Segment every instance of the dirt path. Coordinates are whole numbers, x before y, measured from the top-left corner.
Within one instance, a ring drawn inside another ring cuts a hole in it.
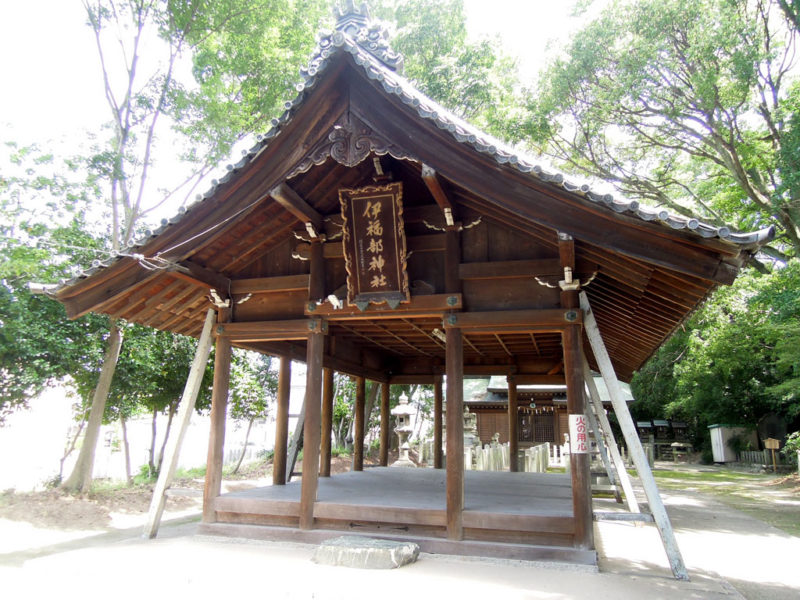
[[[433,589],[446,583],[449,591],[515,598],[710,598],[761,600],[786,600],[800,597],[799,538],[757,517],[776,513],[782,523],[800,515],[797,486],[792,482],[767,486],[773,478],[743,477],[724,483],[699,467],[691,467],[697,481],[670,475],[658,479],[692,581],[687,584],[672,579],[656,527],[604,522],[595,524],[601,574],[571,573],[566,578],[549,568],[512,561],[482,561],[426,556],[421,563],[398,574],[366,574],[310,564],[312,548],[262,544],[195,536],[200,506],[199,498],[170,498],[158,540],[146,541],[139,539],[151,492],[148,487],[77,497],[52,492],[18,495],[0,494],[0,579],[22,587],[55,576],[65,585],[82,586],[81,577],[89,577],[93,569],[102,569],[100,578],[109,583],[130,579],[130,573],[148,572],[147,588],[159,581],[169,590],[183,593],[184,585],[201,593],[240,581],[242,591],[254,584],[250,576],[257,573],[259,581],[278,581],[269,597],[304,598],[372,597],[373,590],[360,587],[371,583],[393,591],[394,582],[409,589]],[[226,490],[269,484],[269,471],[261,469],[244,473],[243,479],[224,481]],[[619,507],[611,500],[596,499],[595,510],[611,510]],[[230,568],[219,573],[196,567],[202,564],[219,564]],[[201,480],[181,484],[200,488]],[[740,502],[747,512],[729,506]],[[326,587],[326,580],[342,588]],[[130,597],[142,597],[143,588]],[[346,469],[346,458],[337,468]]]
[[[800,496],[796,478],[781,479],[749,473],[730,473],[719,468],[692,465],[679,467],[684,473],[674,476],[658,473],[657,478],[683,557],[692,578],[697,581],[725,580],[748,600],[793,600],[800,597],[800,572],[797,568],[797,558],[800,554],[800,537],[792,534],[800,523]],[[596,525],[601,571],[637,576],[669,576],[668,564],[657,530],[653,525],[635,526],[630,524],[602,522]],[[613,501],[596,500],[596,510],[614,510]],[[644,501],[643,494],[639,493],[639,500]]]

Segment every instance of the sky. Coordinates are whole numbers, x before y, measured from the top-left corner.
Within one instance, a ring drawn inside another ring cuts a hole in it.
[[[74,150],[75,155],[88,144],[87,131],[97,131],[108,120],[100,69],[92,33],[85,23],[85,13],[80,0],[6,0],[0,4],[0,144],[10,140],[22,144],[36,143],[41,148],[53,148],[67,154]],[[542,64],[548,42],[554,39],[564,39],[579,23],[569,16],[572,3],[565,0],[464,0],[470,33],[474,37],[498,35],[510,55],[518,57],[521,71],[532,78]]]

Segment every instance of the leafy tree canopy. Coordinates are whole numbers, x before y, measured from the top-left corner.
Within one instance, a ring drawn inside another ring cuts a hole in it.
[[[798,89],[793,77],[798,31],[796,21],[775,0],[617,0],[575,35],[564,55],[552,61],[540,77],[536,94],[532,94],[525,128],[532,141],[568,169],[612,182],[625,195],[665,206],[686,216],[698,216],[717,225],[728,223],[747,231],[775,224],[778,232],[777,242],[766,250],[781,259],[800,251],[800,211],[797,176],[799,162]]]
[[[689,421],[696,426],[698,434],[703,434],[706,426],[713,423],[754,424],[767,412],[777,412],[790,422],[800,417],[800,282],[800,262],[796,259],[767,276],[749,272],[744,274],[730,287],[720,289],[654,356],[633,378],[632,387],[636,402],[632,408],[638,416],[647,418],[664,415]]]

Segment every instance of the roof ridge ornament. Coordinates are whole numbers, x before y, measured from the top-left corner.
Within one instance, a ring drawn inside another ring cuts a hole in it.
[[[334,8],[334,15],[337,20],[335,27],[335,32],[343,34],[390,69],[402,74],[404,60],[402,55],[396,52],[390,47],[387,29],[381,22],[372,19],[367,3],[362,1],[358,7],[355,0],[345,0],[343,7],[337,3]]]

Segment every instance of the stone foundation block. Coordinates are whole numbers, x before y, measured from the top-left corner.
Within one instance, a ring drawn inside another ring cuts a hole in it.
[[[338,566],[367,569],[394,569],[415,562],[419,553],[419,546],[414,543],[369,538],[357,536],[342,536],[324,542],[317,549],[312,559],[315,563]]]

